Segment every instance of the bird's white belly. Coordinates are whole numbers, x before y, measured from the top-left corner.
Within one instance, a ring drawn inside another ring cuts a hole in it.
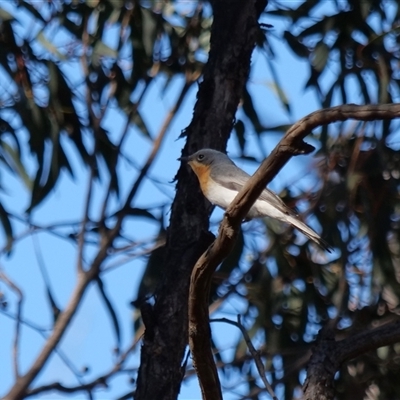
[[[208,190],[205,194],[208,200],[213,204],[225,209],[227,208],[236,196],[238,192],[233,190],[228,189],[212,181],[212,183],[208,185]]]
[[[208,191],[206,195],[207,198],[211,203],[224,209],[227,209],[238,193],[238,192],[234,190],[228,189],[214,182],[208,186]],[[247,215],[247,218],[254,218],[268,216],[274,218],[281,219],[285,215],[281,211],[276,208],[265,201],[257,200],[251,208]]]

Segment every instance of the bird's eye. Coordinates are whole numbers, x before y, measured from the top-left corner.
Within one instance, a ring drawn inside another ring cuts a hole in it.
[[[203,160],[204,158],[204,154],[199,154],[197,158],[199,161]]]

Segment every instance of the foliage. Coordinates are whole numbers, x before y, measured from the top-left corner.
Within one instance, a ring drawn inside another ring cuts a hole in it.
[[[183,105],[190,89],[201,75],[208,48],[212,18],[209,5],[199,1],[186,8],[177,2],[99,1],[17,2],[13,13],[1,7],[0,63],[1,67],[0,164],[25,185],[31,195],[26,213],[11,212],[0,196],[0,217],[6,239],[2,255],[18,251],[18,240],[42,230],[52,231],[73,243],[85,270],[101,251],[110,234],[116,232],[102,261],[102,272],[112,270],[115,266],[145,255],[146,268],[132,303],[137,312],[141,301],[152,295],[162,274],[161,267],[165,249],[165,214],[169,204],[145,208],[133,204],[139,187],[146,176],[173,118]],[[312,166],[311,183],[302,192],[287,184],[280,192],[284,200],[320,229],[321,235],[336,248],[332,255],[327,255],[275,221],[253,222],[246,224],[235,249],[217,271],[210,301],[212,317],[238,308],[250,337],[259,346],[272,386],[283,399],[298,397],[313,342],[319,329],[328,321],[342,337],[395,318],[399,303],[399,158],[397,145],[398,121],[355,123],[349,121],[320,129],[310,135],[319,148]],[[397,101],[399,91],[399,6],[379,0],[323,2],[315,0],[289,7],[286,1],[271,1],[262,21],[284,23],[287,29],[283,33],[261,26],[257,50],[266,61],[274,80],[272,88],[284,109],[283,118],[293,117],[297,99],[289,100],[275,68],[279,52],[277,44],[286,43],[296,56],[308,65],[308,77],[304,78],[304,90],[315,92],[321,107],[350,102],[383,103]],[[399,367],[398,344],[357,358],[343,367],[337,379],[337,399],[364,398],[366,392],[373,398],[398,398],[400,386],[394,377]],[[78,180],[83,170],[90,173],[86,212],[82,222],[47,228],[33,224],[31,219],[38,207],[55,194],[65,172]],[[215,339],[215,354],[222,379],[223,391],[227,394],[242,385],[245,398],[257,398],[265,391],[242,338],[238,335],[228,356],[223,343]],[[257,110],[266,108],[248,87],[244,89],[242,106],[238,112],[234,132],[244,161],[253,161],[250,141],[255,140],[261,147],[277,132],[285,131],[287,125],[267,126]],[[185,83],[157,135],[153,134],[142,114],[145,96],[160,76],[164,78],[163,93],[167,93],[174,77],[184,77]],[[133,324],[133,343],[124,350],[121,344],[121,320],[108,293],[104,273],[98,273],[95,282],[109,315],[118,353],[117,370],[136,377],[136,369],[125,368],[126,359],[136,349],[144,324],[136,312]],[[121,180],[121,162],[136,167],[141,159],[127,144],[133,129],[151,142],[152,151],[130,188]],[[130,221],[133,230],[143,218],[156,223],[156,236],[145,243],[133,243],[122,224]],[[122,115],[127,123],[120,136],[106,129],[105,121],[111,112]],[[58,306],[54,289],[43,273],[46,290],[55,321],[62,307]],[[0,278],[6,286],[2,313],[7,314],[7,299],[16,286],[3,271]],[[115,371],[89,380],[88,393],[107,382]],[[67,391],[64,384],[30,388],[33,394],[52,390]],[[98,209],[92,205],[94,181],[101,189],[102,203]],[[77,374],[76,392],[88,381],[83,374]],[[23,21],[29,22],[30,29],[23,29]],[[189,364],[187,378],[194,374]],[[20,223],[28,232],[21,234]],[[18,320],[17,313],[8,313]]]

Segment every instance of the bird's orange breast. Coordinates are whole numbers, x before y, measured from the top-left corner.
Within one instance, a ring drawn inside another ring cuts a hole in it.
[[[206,197],[209,189],[210,179],[210,166],[208,166],[195,162],[191,162],[190,165],[192,169],[197,176],[199,181],[200,187],[203,193]]]

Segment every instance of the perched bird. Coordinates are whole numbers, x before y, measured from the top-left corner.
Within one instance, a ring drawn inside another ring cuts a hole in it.
[[[230,204],[251,176],[235,165],[233,161],[225,154],[216,150],[210,149],[202,149],[188,157],[181,157],[180,160],[187,162],[197,176],[204,196],[214,205],[227,209]],[[247,219],[263,217],[271,217],[284,222],[296,228],[306,236],[323,248],[330,252],[330,246],[313,230],[300,220],[295,212],[285,205],[281,198],[266,187],[253,205],[247,215]]]

